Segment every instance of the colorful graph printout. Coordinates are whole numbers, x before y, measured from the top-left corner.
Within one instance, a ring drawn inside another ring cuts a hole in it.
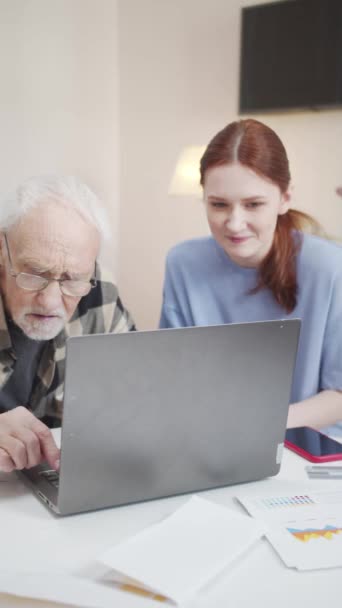
[[[312,481],[310,487],[289,489],[282,495],[279,491],[275,494],[251,495],[239,495],[238,499],[252,517],[263,521],[268,527],[266,537],[288,567],[307,571],[317,569],[342,567],[342,487],[339,482],[335,482],[333,486],[327,484],[327,490],[320,487],[316,490]]]
[[[306,495],[294,495],[296,496],[291,496],[269,497],[261,499],[262,505],[268,509],[274,509],[288,507],[308,506],[309,505],[315,504],[315,502],[310,496]]]
[[[326,525],[325,527],[320,529],[312,528],[299,529],[295,528],[287,528],[288,531],[298,540],[302,542],[307,542],[310,540],[320,538],[324,538],[327,540],[332,540],[337,535],[342,534],[342,528],[338,528],[330,525]]]

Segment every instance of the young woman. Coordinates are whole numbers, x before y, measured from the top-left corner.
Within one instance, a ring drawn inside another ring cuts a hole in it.
[[[209,144],[201,160],[200,168],[206,212],[212,236],[187,241],[174,247],[167,256],[163,304],[160,324],[161,328],[256,321],[289,318],[301,318],[302,322],[297,360],[294,376],[288,422],[288,427],[305,426],[324,427],[342,421],[342,248],[326,240],[305,232],[306,227],[318,228],[318,224],[309,216],[290,208],[290,172],[285,148],[276,133],[265,125],[255,120],[248,119],[231,123],[216,135]]]

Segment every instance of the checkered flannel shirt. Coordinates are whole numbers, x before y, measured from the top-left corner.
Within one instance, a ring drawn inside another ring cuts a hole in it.
[[[111,282],[102,278],[87,296],[82,297],[71,319],[60,333],[52,340],[48,340],[44,346],[33,384],[33,388],[29,404],[23,404],[38,417],[51,427],[60,426],[62,415],[63,394],[65,369],[66,341],[69,336],[79,336],[87,334],[108,333],[122,333],[135,330],[133,321],[129,313],[122,305],[116,286]],[[14,368],[16,357],[12,347],[2,300],[0,295],[0,389],[6,383]]]

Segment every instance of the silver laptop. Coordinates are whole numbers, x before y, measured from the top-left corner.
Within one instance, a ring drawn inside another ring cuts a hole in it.
[[[43,465],[21,472],[39,497],[56,513],[65,515],[256,480],[277,474],[280,467],[300,325],[300,320],[286,320],[113,334],[104,334],[70,338],[67,343],[66,370],[59,479]]]

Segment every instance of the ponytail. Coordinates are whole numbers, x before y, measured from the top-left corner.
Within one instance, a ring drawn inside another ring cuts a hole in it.
[[[290,209],[286,214],[278,216],[278,220],[271,249],[261,264],[259,270],[259,277],[257,285],[250,293],[256,293],[264,288],[270,289],[276,301],[289,313],[293,311],[297,303],[297,293],[298,289],[297,282],[296,259],[298,253],[301,247],[303,236],[303,231],[309,230],[311,232],[317,234],[322,234],[322,230],[319,223],[309,215],[298,210]]]

